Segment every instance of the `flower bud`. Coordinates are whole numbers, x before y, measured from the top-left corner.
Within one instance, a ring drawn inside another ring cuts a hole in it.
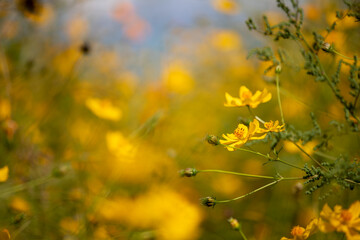
[[[215,145],[219,145],[219,140],[217,136],[213,135],[207,135],[206,139],[208,143],[217,146]]]
[[[323,42],[321,45],[321,49],[326,52],[331,52],[332,48],[331,44],[327,42]]]
[[[205,206],[210,207],[214,207],[216,204],[216,199],[213,197],[206,197],[201,199],[200,200],[202,205]]]
[[[238,220],[232,217],[231,216],[228,220],[228,221],[230,224],[232,228],[232,229],[237,230],[240,228],[240,224],[239,224]]]
[[[179,171],[180,176],[183,177],[192,177],[197,175],[198,171],[194,168],[185,168],[187,169],[183,169]]]
[[[276,66],[275,71],[276,74],[280,74],[282,70],[282,68],[280,64]]]

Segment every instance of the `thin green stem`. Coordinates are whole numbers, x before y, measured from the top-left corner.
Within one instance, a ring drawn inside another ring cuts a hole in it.
[[[330,51],[344,58],[351,60],[353,60],[353,58],[348,57],[338,52],[334,49],[330,50]]]
[[[284,161],[279,158],[275,159],[272,159],[272,161],[278,161],[286,165],[290,166],[294,168],[296,168],[300,170],[305,170],[301,167],[299,167],[290,163]]]
[[[277,95],[279,108],[281,116],[282,122],[282,124],[285,124],[283,112],[281,103],[280,92],[279,76],[279,73],[276,73],[276,81]]]
[[[204,172],[220,173],[224,174],[228,174],[241,176],[248,177],[256,178],[269,179],[278,179],[275,177],[269,176],[255,175],[251,174],[241,173],[236,172],[228,171],[213,169],[208,169],[204,170],[197,170],[199,173]]]
[[[247,240],[247,238],[243,232],[241,226],[240,226],[238,230],[244,240]]]
[[[283,179],[281,178],[277,180],[265,185],[250,192],[246,194],[232,199],[224,200],[215,200],[215,202],[216,204],[221,203],[226,203],[238,200],[244,198],[257,192],[262,190],[275,184],[281,181]]]
[[[267,155],[261,153],[246,149],[242,148],[232,147],[231,148],[238,150],[247,152],[255,154],[265,158],[270,161],[278,161],[284,164],[298,169],[303,170],[303,168],[297,166],[290,163],[284,161],[279,158],[272,158],[271,156]],[[219,144],[225,147],[229,147],[227,145],[223,144]]]
[[[294,142],[292,142],[296,147],[308,157],[317,164],[324,170],[328,172],[330,171],[326,168],[318,161],[309,154],[301,147],[296,143]]]
[[[304,178],[302,177],[293,177],[271,176],[256,175],[244,173],[235,172],[222,170],[214,169],[208,169],[204,170],[197,170],[198,173],[204,172],[217,173],[228,174],[241,176],[248,177],[257,178],[268,179],[272,179],[276,180],[280,179],[285,180],[301,180]]]

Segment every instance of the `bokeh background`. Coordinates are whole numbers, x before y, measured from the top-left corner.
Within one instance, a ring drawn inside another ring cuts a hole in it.
[[[348,205],[360,193],[356,190],[344,193],[331,185],[332,195],[319,202],[317,193],[311,196],[305,195],[301,182],[284,182],[239,201],[210,208],[202,207],[199,202],[200,197],[214,196],[218,199],[227,199],[242,195],[268,182],[263,180],[245,179],[233,176],[216,174],[200,174],[195,178],[179,178],[178,170],[188,167],[203,169],[218,169],[274,176],[277,172],[287,177],[302,177],[301,172],[276,163],[263,164],[267,161],[243,152],[228,152],[225,148],[213,146],[205,142],[206,134],[222,135],[233,131],[241,119],[251,118],[246,109],[232,109],[223,107],[225,91],[236,96],[241,85],[245,85],[253,91],[267,88],[273,95],[273,100],[260,106],[253,111],[267,121],[280,119],[273,73],[262,74],[269,65],[247,56],[251,48],[269,46],[287,49],[291,60],[283,68],[281,79],[281,91],[285,120],[301,130],[312,128],[309,112],[314,112],[321,125],[326,128],[332,119],[344,123],[342,107],[335,100],[327,86],[314,82],[301,68],[303,64],[297,45],[284,41],[274,43],[270,38],[247,30],[245,20],[250,16],[261,26],[262,15],[267,15],[271,24],[286,19],[274,1],[210,0],[133,0],[66,0],[62,1],[30,0],[0,0],[0,119],[1,123],[0,148],[0,167],[9,166],[9,178],[0,184],[0,227],[8,229],[13,239],[150,239],[173,240],[212,239],[241,239],[240,235],[231,229],[226,219],[232,216],[239,220],[248,239],[278,239],[288,235],[293,225],[306,225],[310,219],[316,216],[325,202]],[[305,14],[305,33],[310,42],[313,30],[325,35],[325,30],[335,19],[335,11],[346,9],[339,1],[301,1]],[[345,55],[359,54],[359,23],[346,17],[326,39]],[[335,136],[328,149],[335,156],[339,153],[358,156],[359,136]],[[285,142],[282,157],[301,166],[309,160],[292,145]],[[337,58],[324,53],[319,53],[327,69],[333,69]],[[269,144],[261,143],[251,147],[266,154],[269,150]],[[312,154],[316,142],[311,142],[304,146]],[[344,94],[348,84],[343,83]]]

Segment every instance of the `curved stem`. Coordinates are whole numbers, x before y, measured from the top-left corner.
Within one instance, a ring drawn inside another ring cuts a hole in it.
[[[340,53],[333,49],[331,51],[336,54],[344,58],[351,60],[353,60],[353,58],[348,57]]]
[[[265,185],[250,192],[246,194],[232,199],[224,200],[215,200],[215,202],[216,204],[221,203],[226,203],[238,200],[255,193],[262,190],[275,184],[281,181],[283,179],[281,178],[277,180]]]

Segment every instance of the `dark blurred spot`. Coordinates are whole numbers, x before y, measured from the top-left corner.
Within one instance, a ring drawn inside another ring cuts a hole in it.
[[[17,4],[20,11],[25,14],[27,13],[30,14],[38,14],[41,10],[42,6],[40,1],[38,0],[20,0],[16,2],[19,4]]]
[[[88,42],[84,42],[80,47],[80,50],[82,54],[86,55],[90,54],[91,50],[91,47],[89,43]]]

